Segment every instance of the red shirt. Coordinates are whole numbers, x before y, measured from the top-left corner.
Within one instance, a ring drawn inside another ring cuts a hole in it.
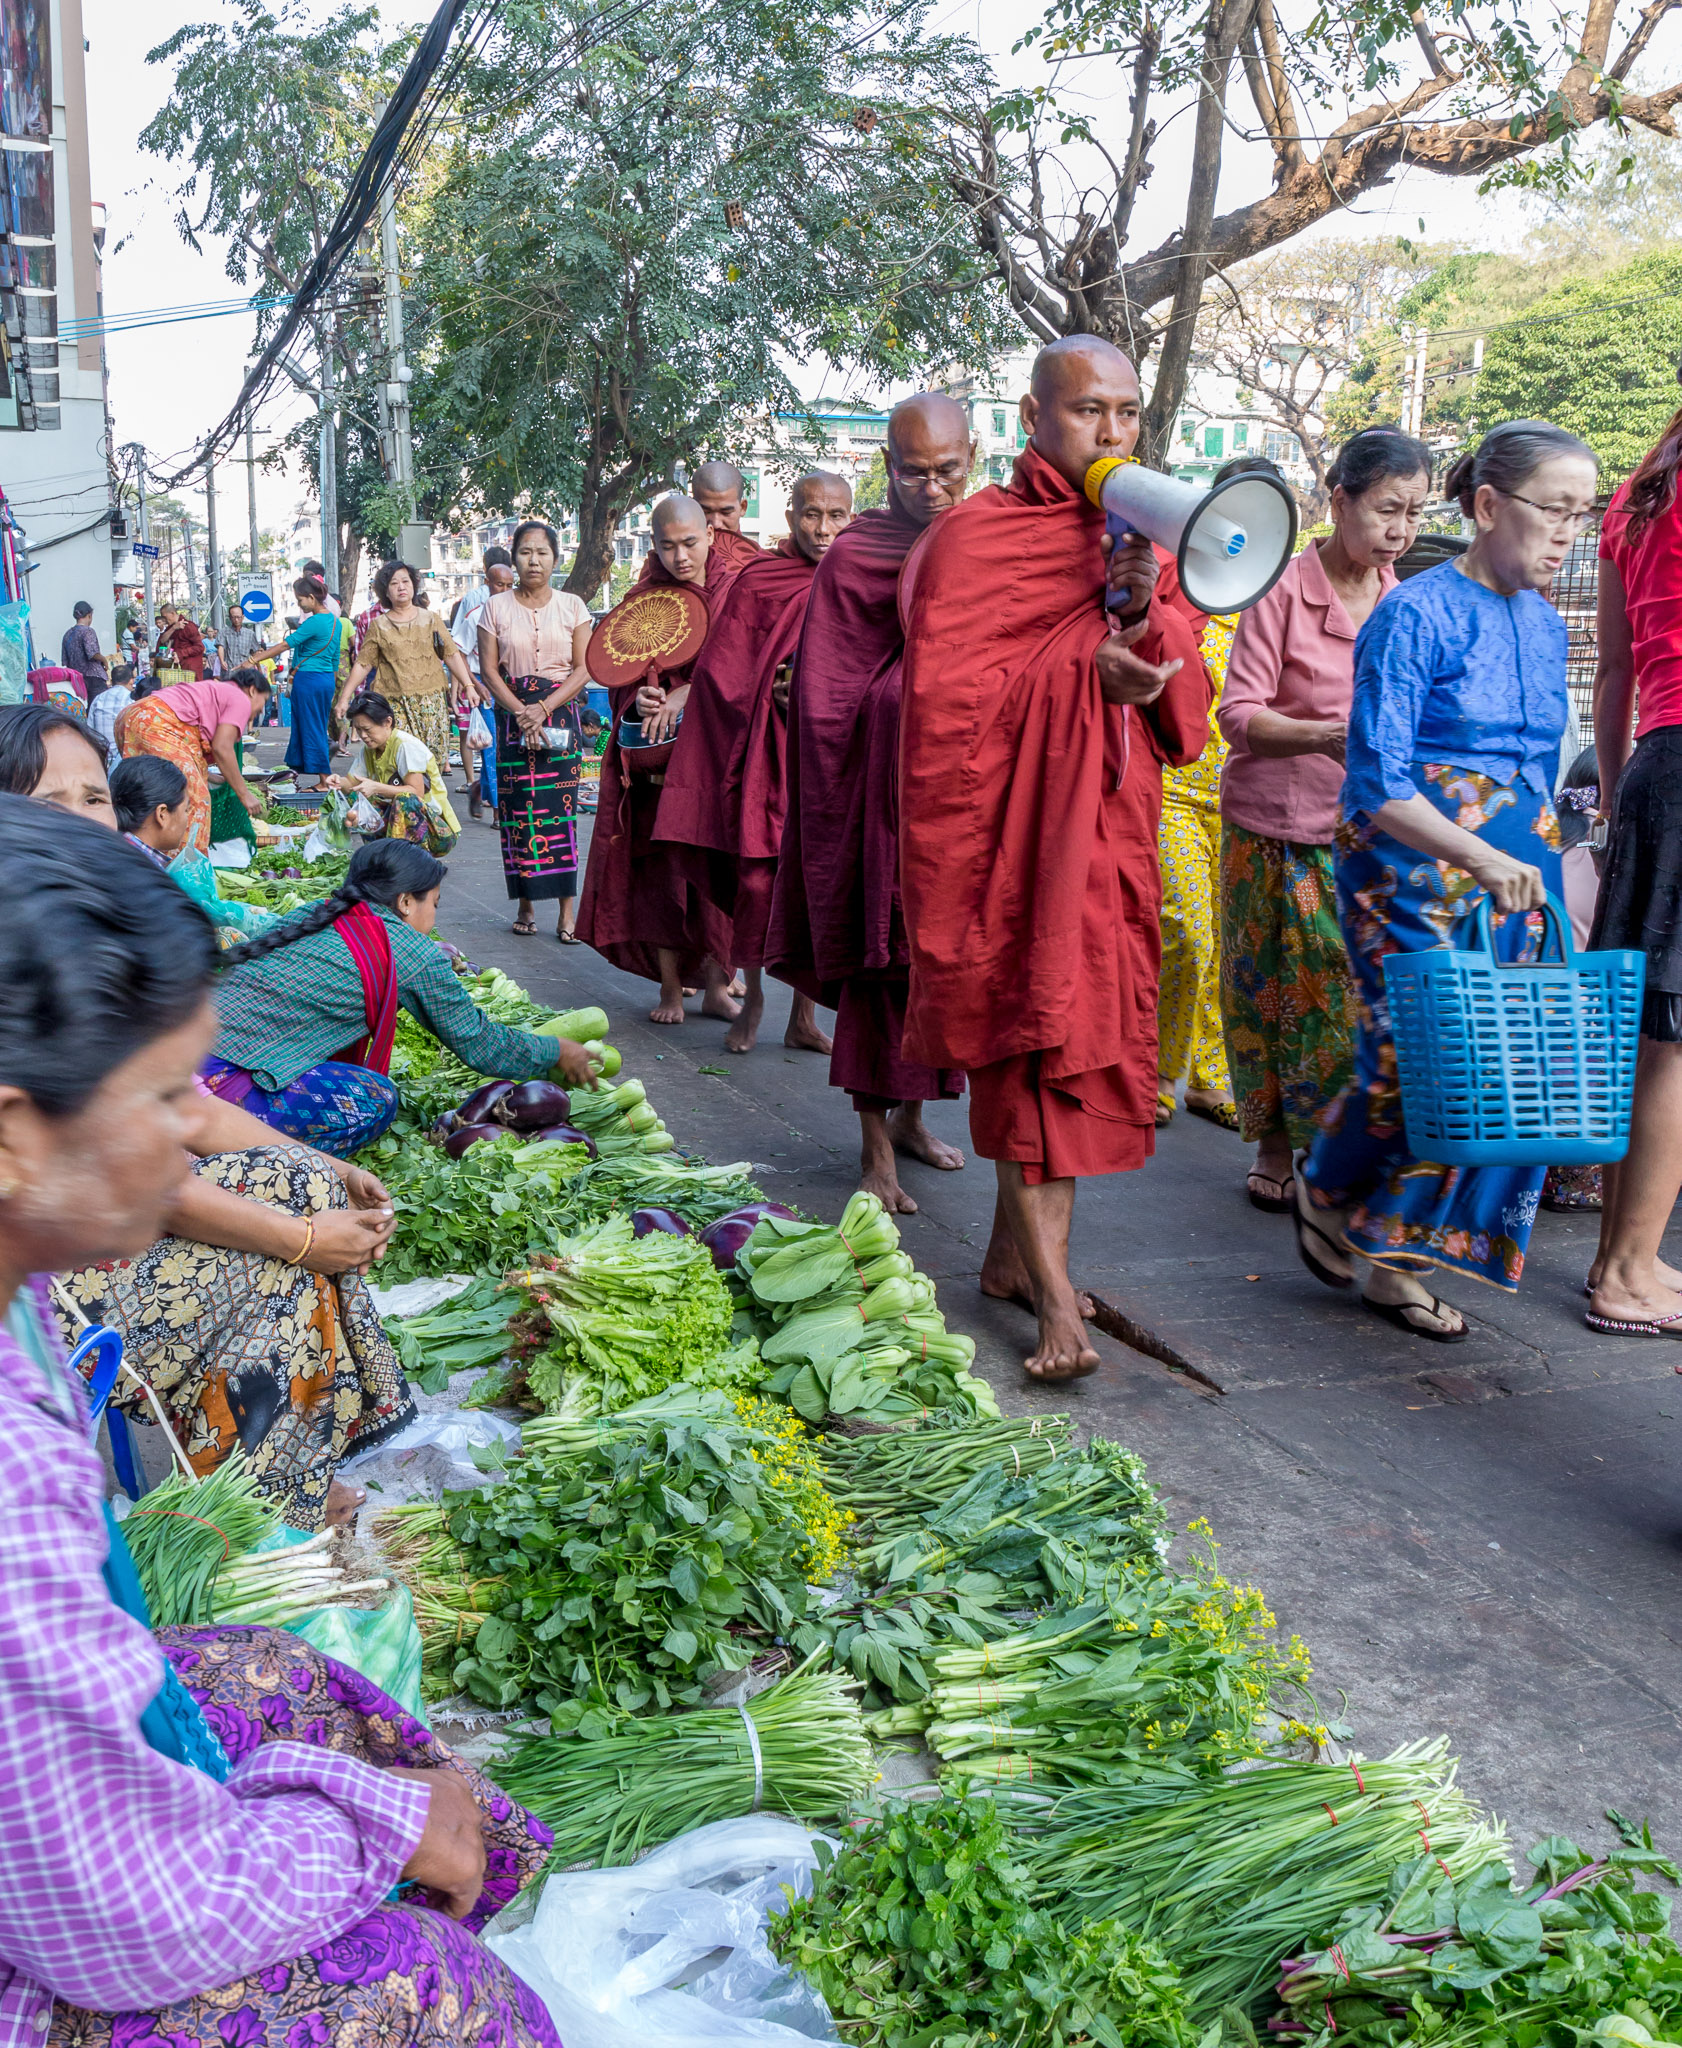
[[[1637,739],[1656,728],[1682,724],[1682,503],[1674,503],[1644,527],[1633,547],[1626,538],[1628,483],[1615,492],[1603,521],[1598,554],[1615,565],[1624,586],[1638,692]]]

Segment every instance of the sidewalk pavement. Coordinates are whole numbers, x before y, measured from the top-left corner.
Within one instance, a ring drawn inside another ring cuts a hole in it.
[[[1514,1297],[1453,1277],[1443,1287],[1474,1324],[1470,1340],[1448,1347],[1406,1335],[1314,1281],[1298,1262],[1288,1221],[1252,1210],[1241,1193],[1246,1150],[1234,1136],[1181,1112],[1145,1172],[1081,1185],[1073,1249],[1074,1275],[1116,1310],[1131,1344],[1099,1336],[1100,1372],[1057,1390],[1028,1383],[1019,1366],[1033,1329],[1023,1310],[982,1298],[975,1283],[992,1213],[992,1172],[983,1162],[951,1175],[908,1162],[901,1174],[922,1210],[904,1221],[905,1246],[936,1283],[949,1324],[976,1337],[978,1362],[1010,1413],[1061,1410],[1143,1454],[1178,1526],[1207,1514],[1228,1576],[1263,1587],[1281,1625],[1310,1644],[1323,1717],[1348,1720],[1364,1754],[1446,1730],[1472,1793],[1509,1821],[1518,1854],[1549,1831],[1604,1844],[1603,1807],[1651,1818],[1658,1840],[1682,1848],[1682,1488],[1676,1464],[1682,1345],[1595,1337],[1582,1325],[1580,1286],[1595,1240],[1595,1218],[1541,1216],[1522,1292]],[[495,831],[468,823],[446,887],[440,926],[478,962],[502,966],[542,1001],[605,1007],[628,1071],[641,1076],[678,1139],[716,1161],[749,1158],[771,1195],[835,1216],[857,1180],[857,1122],[822,1058],[783,1049],[788,993],[772,983],[759,1048],[743,1059],[723,1053],[724,1024],[695,1015],[677,1029],[647,1023],[655,990],[552,936],[553,908],[538,905],[540,938],[512,938]],[[930,1127],[968,1148],[963,1104],[931,1105]]]

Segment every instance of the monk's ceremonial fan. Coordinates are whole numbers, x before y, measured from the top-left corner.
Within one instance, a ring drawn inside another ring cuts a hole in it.
[[[593,680],[611,689],[656,682],[693,662],[704,644],[710,615],[699,590],[679,583],[634,588],[591,635],[585,663]],[[620,722],[617,738],[625,768],[638,773],[662,773],[670,758],[674,740],[651,745],[643,743],[641,721],[631,717]]]

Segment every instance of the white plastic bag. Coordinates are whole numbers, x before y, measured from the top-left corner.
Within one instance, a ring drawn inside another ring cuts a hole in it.
[[[482,707],[475,705],[470,714],[466,736],[467,744],[476,749],[486,749],[494,746],[494,736]]]
[[[790,2048],[838,2039],[823,2001],[805,1980],[776,1962],[765,1940],[766,1914],[782,1902],[784,1885],[807,1892],[816,1859],[810,1831],[787,1820],[758,1815],[704,1826],[676,1839],[630,1868],[556,1874],[548,1879],[532,1922],[513,1933],[487,1936],[487,1944],[543,1999],[567,2048]],[[719,1962],[697,1969],[720,1949],[727,1952]]]

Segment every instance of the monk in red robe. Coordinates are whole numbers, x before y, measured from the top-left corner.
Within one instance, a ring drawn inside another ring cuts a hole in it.
[[[764,1005],[762,964],[785,811],[786,712],[789,678],[816,566],[851,517],[852,493],[844,478],[814,471],[795,482],[789,504],[790,536],[743,569],[715,620],[686,687],[669,700],[682,710],[682,725],[666,777],[655,828],[656,841],[670,842],[692,883],[710,904],[733,919],[733,963],[746,971],[746,1001],[724,1041],[726,1051],[744,1054],[753,1048]],[[784,1041],[787,1046],[829,1054],[832,1043],[819,1029],[811,997],[796,992]]]
[[[962,500],[975,454],[964,408],[941,393],[923,393],[902,402],[890,414],[887,446],[888,502],[854,520],[833,544],[813,580],[790,701],[788,805],[766,954],[772,973],[837,1010],[829,1083],[848,1090],[861,1124],[861,1186],[897,1213],[914,1213],[918,1204],[900,1183],[896,1154],[951,1171],[963,1167],[964,1153],[936,1138],[923,1121],[923,1102],[962,1094],[963,1073],[910,1061],[902,1046],[909,973],[898,881],[898,735],[902,633],[896,596],[901,565],[922,531]]]
[[[1020,415],[1029,439],[1009,486],[988,488],[938,521],[909,558],[900,583],[906,628],[901,725],[901,876],[912,969],[905,1046],[910,1056],[968,1071],[974,1148],[995,1161],[1000,1193],[981,1282],[989,1294],[1027,1296],[1040,1323],[1029,1375],[1055,1381],[1096,1369],[1066,1265],[1076,1177],[1139,1168],[1154,1150],[1161,765],[1193,760],[1206,742],[1210,684],[1187,620],[1155,599],[1159,557],[1140,536],[1113,549],[1082,484],[1097,459],[1131,457],[1141,424],[1138,376],[1127,357],[1096,337],[1072,337],[1042,350]]]
[[[739,1007],[727,992],[732,939],[729,920],[692,891],[670,848],[653,844],[653,832],[665,775],[628,771],[615,735],[621,718],[640,718],[650,743],[669,738],[682,705],[670,703],[688,677],[677,671],[658,685],[627,686],[611,692],[613,736],[602,758],[598,806],[576,925],[577,936],[616,966],[660,983],[660,999],[650,1018],[666,1025],[683,1023],[685,985],[703,987],[703,1013],[734,1021]],[[688,585],[700,591],[715,618],[741,568],[712,559],[711,531],[696,501],[676,494],[657,502],[652,515],[654,549],[640,582]]]
[[[720,561],[739,568],[766,552],[741,531],[741,520],[747,508],[747,484],[740,469],[727,461],[713,460],[702,463],[691,477],[690,488],[694,498],[702,507],[712,536],[712,549]]]

